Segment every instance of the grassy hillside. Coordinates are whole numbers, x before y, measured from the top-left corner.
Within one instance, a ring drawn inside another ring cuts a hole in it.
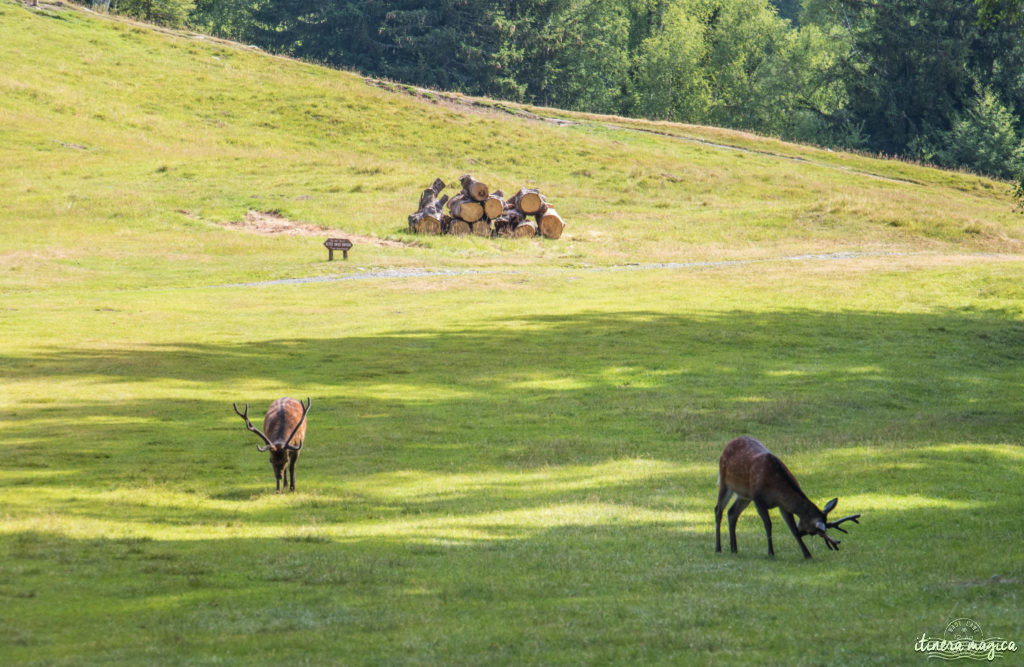
[[[566,113],[380,83],[189,34],[160,31],[66,7],[31,8],[0,0],[0,447],[7,465],[0,466],[0,656],[14,664],[195,663],[492,663],[917,664],[913,643],[959,617],[971,617],[990,635],[1024,642],[1024,567],[1019,557],[1024,417],[1024,226],[1001,182],[909,164],[825,151],[731,131]],[[716,461],[726,441],[754,434],[787,462],[815,503],[839,496],[839,513],[864,513],[835,554],[810,539],[807,563],[774,509],[776,559],[768,560],[762,524],[752,508],[739,521],[739,554],[713,554]],[[412,236],[404,224],[422,189],[438,175],[451,181],[468,170],[495,187],[541,186],[570,225],[558,242]],[[313,399],[295,494],[274,495],[270,467],[230,405],[247,401],[256,415],[283,394]],[[327,263],[322,239],[342,232],[358,240],[348,262]]]
[[[63,9],[34,12],[4,1],[0,17],[6,26],[0,89],[3,98],[2,159],[12,173],[0,183],[0,195],[7,204],[0,250],[13,255],[1,285],[10,292],[25,284],[175,285],[332,272],[311,239],[270,240],[223,230],[217,224],[242,220],[248,210],[275,211],[289,219],[384,238],[400,235],[421,189],[438,175],[450,181],[469,170],[495,187],[541,186],[572,225],[561,244],[531,244],[415,239],[423,246],[402,250],[362,247],[353,260],[363,266],[432,264],[486,266],[520,263],[555,265],[717,257],[763,257],[834,248],[866,250],[946,249],[1018,252],[1024,231],[1001,182],[812,149],[725,131],[577,116],[573,125],[561,125],[502,112],[506,105],[472,104],[455,96],[395,94],[351,74],[331,71],[195,36],[164,33]],[[721,143],[748,150],[729,150],[692,139]]]

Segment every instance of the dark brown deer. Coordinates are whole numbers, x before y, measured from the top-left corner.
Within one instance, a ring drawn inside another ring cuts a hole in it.
[[[303,444],[306,431],[306,417],[311,401],[308,397],[305,404],[292,398],[284,397],[274,401],[270,406],[264,418],[262,431],[254,426],[248,418],[248,403],[243,412],[238,411],[237,405],[233,403],[234,410],[245,422],[247,429],[257,435],[267,444],[263,447],[257,446],[260,452],[270,450],[270,458],[277,484],[277,493],[281,493],[282,476],[290,491],[295,491],[295,464]]]
[[[828,521],[827,516],[836,506],[838,499],[833,497],[821,510],[807,498],[794,476],[782,461],[768,450],[760,441],[750,437],[741,437],[733,440],[726,446],[720,458],[718,500],[715,510],[715,552],[721,552],[720,524],[725,507],[733,496],[738,497],[727,512],[731,552],[737,553],[735,528],[738,517],[749,504],[753,502],[764,524],[767,536],[769,556],[774,556],[772,537],[772,524],[767,510],[778,507],[784,520],[799,544],[805,558],[812,558],[802,539],[802,535],[821,535],[830,550],[838,550],[840,541],[829,536],[825,531],[832,528],[847,533],[840,525],[847,520],[859,523],[860,514],[847,516],[835,521]],[[794,515],[800,519],[798,524],[794,519]]]

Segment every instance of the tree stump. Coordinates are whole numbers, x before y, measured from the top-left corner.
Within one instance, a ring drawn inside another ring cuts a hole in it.
[[[457,218],[452,218],[449,228],[449,233],[453,235],[467,235],[472,232],[472,228],[469,222],[465,220]]]

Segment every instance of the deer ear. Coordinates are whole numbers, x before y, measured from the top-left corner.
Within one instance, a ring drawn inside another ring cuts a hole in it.
[[[834,509],[838,502],[838,498],[834,498],[829,501],[822,510],[823,514],[827,515]]]

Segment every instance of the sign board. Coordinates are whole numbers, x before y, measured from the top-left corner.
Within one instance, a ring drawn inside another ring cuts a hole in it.
[[[334,250],[341,250],[343,253],[343,259],[347,259],[347,252],[353,247],[353,243],[349,239],[335,238],[329,238],[324,242],[324,246],[329,250],[329,261],[333,261],[333,254]]]

